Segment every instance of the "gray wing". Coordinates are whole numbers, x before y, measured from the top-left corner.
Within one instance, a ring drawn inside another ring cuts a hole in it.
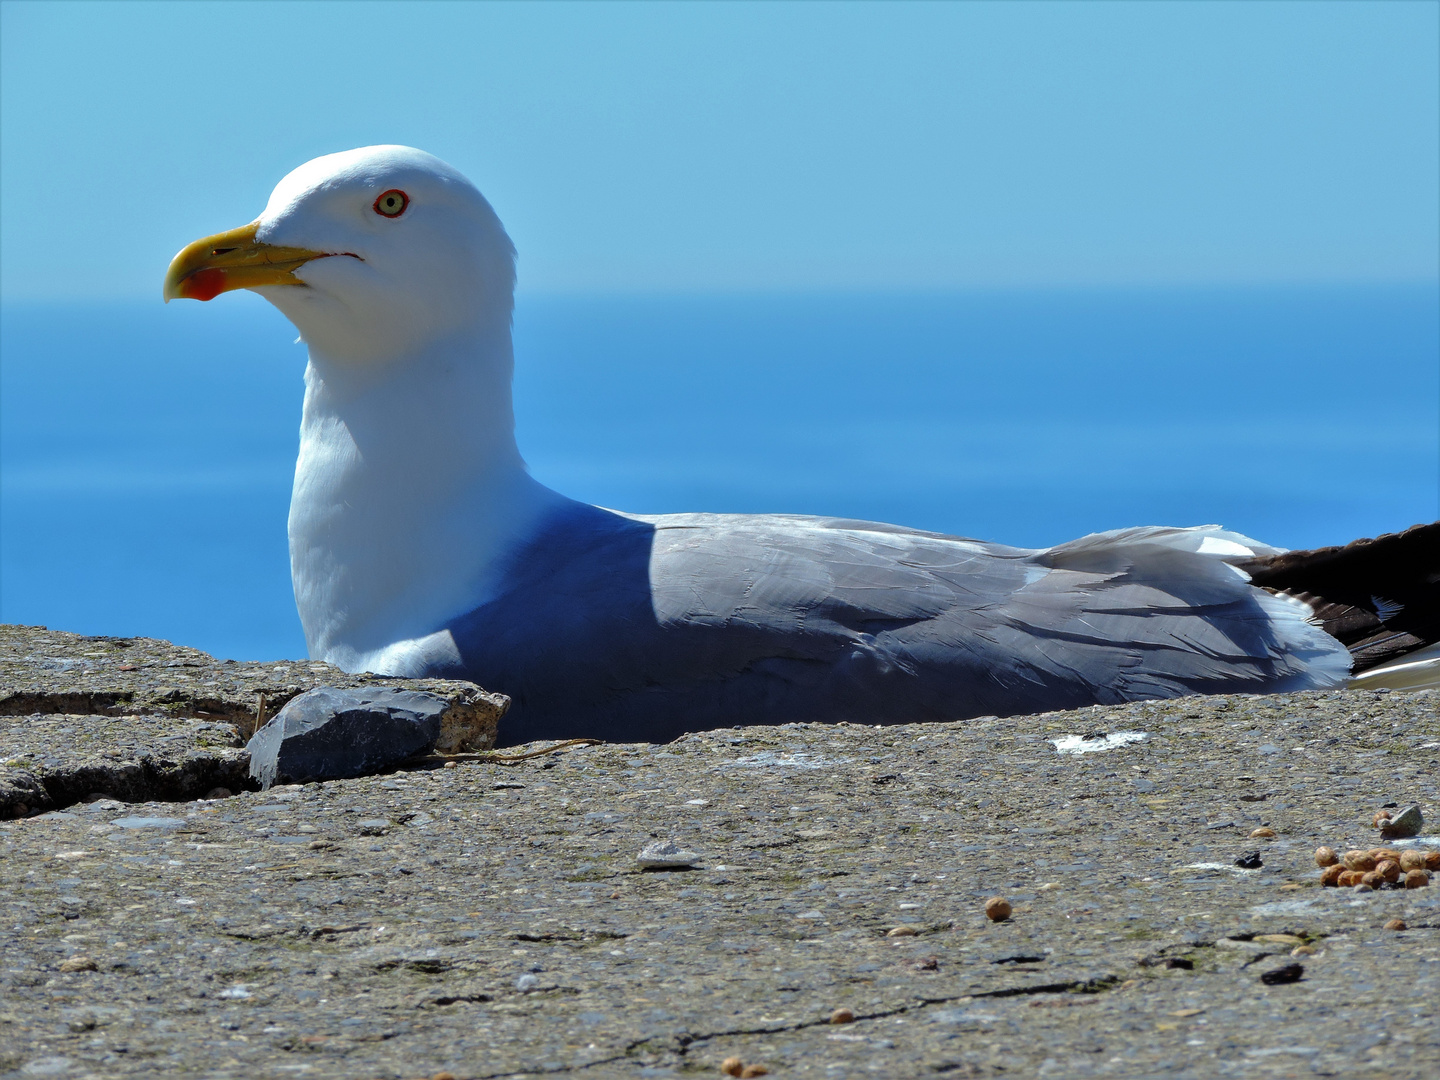
[[[1344,648],[1306,622],[1303,609],[1255,589],[1220,557],[1198,552],[1209,536],[1236,547],[1221,530],[1136,529],[1093,537],[1037,552],[865,522],[807,517],[694,515],[637,518],[576,504],[550,521],[513,561],[503,595],[450,625],[462,662],[448,671],[512,696],[504,741],[577,736],[660,741],[694,729],[813,720],[891,723],[1014,714],[1199,692],[1269,691],[1333,684],[1349,670]]]

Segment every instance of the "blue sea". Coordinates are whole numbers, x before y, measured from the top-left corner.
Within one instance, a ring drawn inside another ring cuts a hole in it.
[[[1287,548],[1339,543],[1440,517],[1440,299],[1434,286],[1220,290],[1053,290],[920,295],[803,295],[623,298],[522,296],[516,310],[516,404],[520,445],[537,477],[571,496],[630,511],[798,512],[879,520],[1020,545],[1045,545],[1121,525],[1220,523]],[[6,306],[0,322],[0,619],[86,633],[161,637],[241,660],[303,656],[304,645],[290,590],[285,527],[305,359],[291,326],[255,296],[234,293],[207,305]]]

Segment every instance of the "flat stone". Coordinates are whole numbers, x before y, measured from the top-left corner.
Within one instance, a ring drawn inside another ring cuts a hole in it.
[[[249,740],[250,774],[266,790],[278,777],[297,782],[330,780],[370,775],[435,747],[441,731],[441,719],[449,703],[439,695],[383,688],[342,688],[320,687],[297,696]]]

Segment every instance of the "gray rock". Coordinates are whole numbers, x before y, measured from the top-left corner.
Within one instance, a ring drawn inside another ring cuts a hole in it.
[[[322,687],[298,695],[250,739],[247,748],[251,756],[250,773],[266,790],[280,776],[297,782],[339,779],[372,774],[433,747],[441,734],[441,719],[449,705],[444,698],[430,693],[369,687],[349,689]]]
[[[635,857],[641,869],[653,870],[668,869],[684,869],[692,867],[700,858],[699,854],[679,848],[672,839],[647,844]]]
[[[1390,819],[1380,821],[1379,827],[1382,837],[1389,839],[1411,837],[1419,834],[1423,826],[1423,815],[1418,805],[1412,805]]]

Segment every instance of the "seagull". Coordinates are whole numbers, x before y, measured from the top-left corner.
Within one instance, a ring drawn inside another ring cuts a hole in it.
[[[511,390],[515,249],[492,206],[461,172],[421,150],[387,144],[316,157],[283,178],[253,223],[192,242],[169,265],[163,297],[208,300],[236,288],[257,291],[297,327],[309,353],[288,531],[294,591],[310,655],[356,673],[468,679],[512,698],[502,742],[578,737],[661,742],[698,729],[808,721],[886,724],[1012,715],[1200,693],[1261,693],[1342,687],[1352,675],[1352,652],[1322,626],[1302,587],[1261,589],[1248,571],[1289,555],[1220,526],[1125,528],[1037,550],[864,521],[799,515],[629,514],[572,500],[533,479],[517,448]]]

